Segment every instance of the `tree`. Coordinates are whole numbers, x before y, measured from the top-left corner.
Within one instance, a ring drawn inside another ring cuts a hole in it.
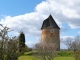
[[[77,36],[73,39],[73,42],[71,38],[68,38],[65,42],[65,43],[68,47],[70,50],[74,51],[74,56],[76,60],[80,60],[80,36],[79,35]]]
[[[80,36],[78,34],[78,37],[77,35],[71,45],[71,49],[75,50],[73,51],[80,50]]]
[[[75,60],[80,60],[80,50],[76,50],[74,53]]]
[[[9,30],[11,29],[6,26],[4,26],[0,24],[0,28],[1,26],[0,31],[0,59],[3,60],[17,60],[19,55],[18,56],[17,50],[18,52],[18,47],[17,46],[18,44],[17,39],[18,41],[17,37],[15,38],[16,37],[13,38],[9,37],[8,34],[11,30]]]
[[[8,41],[8,36],[9,28],[0,24],[0,38],[1,40],[0,44],[1,42],[0,47],[0,59],[2,60],[6,59],[4,57],[6,54],[6,45]]]
[[[25,35],[22,31],[19,36],[19,51],[20,53],[24,53],[25,51],[24,52],[25,46]]]
[[[8,41],[7,49],[8,47],[7,52],[8,52],[7,55],[7,60],[17,60],[19,56],[18,51],[18,38],[17,37],[13,37],[9,39],[11,40]]]
[[[71,37],[67,37],[65,41],[64,39],[63,42],[68,48],[69,51],[71,48],[73,38]]]
[[[65,42],[64,40],[63,42],[68,48],[70,50],[77,51],[75,50],[80,50],[80,36],[76,36],[74,39],[70,37],[66,38]]]
[[[39,43],[35,44],[35,50],[36,50],[38,54],[34,55],[36,57],[41,60],[54,60],[54,57],[57,56],[56,45],[53,43],[48,42],[50,43],[47,42],[46,44],[46,41],[43,45],[40,41]]]
[[[80,60],[80,36],[78,34],[78,37],[77,35],[71,45],[71,48],[74,52],[74,56],[76,60]]]

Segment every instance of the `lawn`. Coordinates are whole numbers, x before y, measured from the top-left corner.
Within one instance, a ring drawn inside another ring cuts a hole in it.
[[[20,60],[33,60],[34,57],[32,56],[21,56],[17,59]]]
[[[25,52],[24,55],[21,56],[17,59],[20,60],[31,60],[35,59],[33,55],[32,57],[33,52]]]
[[[72,57],[57,57],[53,60],[76,60]]]
[[[31,55],[34,53],[30,52],[25,52],[27,53],[23,53],[25,54],[21,56],[17,59],[20,60],[36,60],[34,56]],[[74,56],[57,56],[59,57],[55,57],[54,60],[76,60],[72,57]],[[62,53],[62,52],[61,51],[61,53]],[[38,60],[39,60],[39,59],[38,58]]]
[[[34,60],[36,59],[32,56],[20,56],[18,60]],[[55,57],[55,59],[53,60],[76,60],[72,57]]]

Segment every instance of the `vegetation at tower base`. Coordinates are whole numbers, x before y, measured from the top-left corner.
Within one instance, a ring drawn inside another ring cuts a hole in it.
[[[56,60],[75,60],[73,56],[74,56],[74,55],[73,51],[69,51],[63,50],[65,51],[62,50],[58,52],[59,54],[53,59]],[[24,55],[19,56],[18,60],[42,60],[40,59],[39,59],[38,55],[39,56],[37,51],[31,51],[29,52],[25,52]],[[37,56],[33,56],[36,55],[37,55]]]
[[[50,43],[46,42],[43,44],[42,42],[38,42],[40,43],[35,44],[35,50],[39,53],[34,55],[37,59],[44,60],[54,60],[54,59],[57,55],[56,47],[55,46],[57,45],[53,45],[55,44],[48,42]],[[55,48],[54,49],[54,47],[55,47]]]
[[[25,52],[25,35],[22,31],[19,36],[19,53],[22,54]]]
[[[8,34],[11,30],[9,30],[11,29],[6,26],[4,26],[0,24],[0,60],[17,60],[19,55],[18,54],[17,50],[18,52],[18,45],[17,47],[18,43],[18,38],[16,37],[9,37]]]

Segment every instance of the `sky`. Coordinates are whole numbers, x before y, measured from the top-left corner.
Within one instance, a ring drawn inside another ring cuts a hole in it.
[[[0,0],[0,24],[3,24],[4,26],[8,25],[7,26],[13,30],[14,30],[14,31],[10,33],[10,37],[11,35],[16,36],[18,36],[20,31],[21,31],[22,29],[25,34],[26,40],[26,44],[30,47],[34,46],[34,44],[40,41],[41,35],[41,30],[42,22],[51,14],[54,19],[60,28],[60,38],[63,38],[64,40],[68,37],[73,37],[73,38],[78,35],[80,34],[80,0]],[[63,45],[65,44],[61,44],[61,47],[59,48],[63,48],[63,49],[67,47]]]

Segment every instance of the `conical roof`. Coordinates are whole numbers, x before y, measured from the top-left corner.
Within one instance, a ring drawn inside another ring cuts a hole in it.
[[[45,28],[56,28],[60,29],[58,25],[56,23],[51,15],[51,13],[48,18],[44,20],[42,25],[41,30]]]

